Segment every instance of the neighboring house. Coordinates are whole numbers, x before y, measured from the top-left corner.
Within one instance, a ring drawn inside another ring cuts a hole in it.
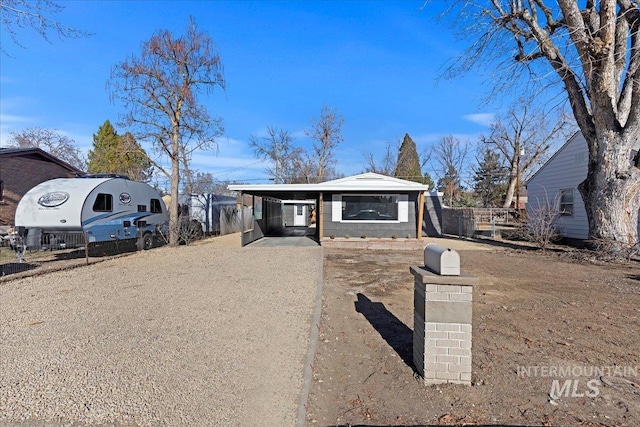
[[[244,245],[270,234],[283,227],[285,223],[282,202],[296,200],[306,203],[310,200],[315,201],[316,211],[316,239],[321,240],[328,237],[363,237],[384,238],[401,237],[422,238],[425,193],[429,190],[428,186],[414,182],[373,173],[362,174],[316,184],[273,184],[251,185],[230,185],[229,189],[253,196],[253,224],[242,232],[242,245]]]
[[[0,226],[12,226],[14,223],[15,211],[18,203],[24,194],[32,188],[45,181],[56,178],[73,177],[83,172],[38,148],[0,148]]]
[[[586,141],[581,132],[577,132],[529,179],[526,185],[528,201],[527,206],[527,215],[534,215],[545,205],[556,207],[561,211],[559,224],[561,235],[571,241],[580,241],[588,239],[589,226],[585,207],[578,186],[587,176],[588,166],[588,149]],[[638,141],[629,161],[632,162],[633,157],[640,148],[640,141]],[[640,220],[638,226],[640,232]]]

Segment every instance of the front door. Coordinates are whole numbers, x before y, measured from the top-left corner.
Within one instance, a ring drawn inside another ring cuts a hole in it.
[[[294,210],[294,226],[305,226],[306,224],[305,220],[306,212],[306,206],[302,204],[296,204]]]

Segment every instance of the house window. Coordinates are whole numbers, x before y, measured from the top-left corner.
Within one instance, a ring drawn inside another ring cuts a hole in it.
[[[398,195],[342,195],[342,221],[398,221]]]
[[[113,211],[113,197],[111,194],[99,193],[97,196],[93,206],[93,211],[98,212],[109,212]]]
[[[151,199],[150,204],[151,209],[151,213],[162,213],[162,208],[161,203],[159,199]]]
[[[559,208],[561,216],[573,216],[574,202],[574,189],[566,189],[564,190],[560,190],[560,204]]]

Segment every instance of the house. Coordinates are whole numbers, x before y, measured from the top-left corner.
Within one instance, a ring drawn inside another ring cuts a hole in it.
[[[589,227],[585,207],[578,186],[587,176],[588,168],[588,149],[586,141],[581,132],[576,132],[526,183],[528,200],[527,207],[527,215],[534,215],[543,206],[553,206],[560,210],[561,214],[558,223],[561,235],[570,242],[578,244],[588,238]],[[640,147],[640,141],[638,141],[630,158],[630,163]],[[640,233],[640,220],[637,228]]]
[[[373,173],[362,174],[316,184],[281,184],[229,185],[229,190],[251,195],[253,218],[248,229],[243,229],[242,238],[243,245],[274,233],[283,228],[285,224],[285,213],[282,202],[298,200],[302,204],[310,204],[313,200],[316,207],[316,225],[315,236],[319,242],[324,238],[335,237],[371,237],[378,238],[407,237],[419,239],[423,236],[424,199],[429,187],[423,184]]]
[[[0,226],[12,226],[14,222],[15,211],[19,201],[30,189],[43,182],[56,178],[64,178],[73,177],[83,172],[61,160],[38,148],[0,148]]]

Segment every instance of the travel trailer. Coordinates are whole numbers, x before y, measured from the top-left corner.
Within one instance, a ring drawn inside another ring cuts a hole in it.
[[[43,242],[70,240],[69,235],[77,235],[76,242],[85,242],[90,245],[103,242],[126,241],[136,244],[139,250],[148,250],[168,227],[168,219],[167,208],[156,190],[144,183],[133,181],[124,176],[100,174],[49,180],[34,187],[23,196],[16,209],[15,225],[29,249],[38,249]]]

